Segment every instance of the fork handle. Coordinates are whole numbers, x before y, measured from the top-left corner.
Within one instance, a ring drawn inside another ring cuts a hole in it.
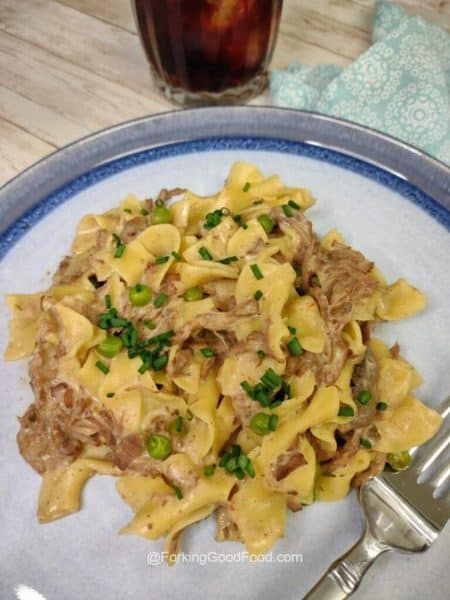
[[[305,595],[303,600],[343,600],[350,596],[358,586],[362,579],[366,571],[379,555],[390,548],[379,544],[376,539],[371,536],[367,529],[366,530],[359,541],[348,551],[339,558],[331,565],[327,571],[311,590]]]

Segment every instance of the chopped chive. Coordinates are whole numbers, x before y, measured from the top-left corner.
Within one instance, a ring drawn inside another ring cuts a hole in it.
[[[251,187],[251,183],[250,182],[246,182],[242,189],[243,192],[245,192],[249,191],[250,187]]]
[[[234,256],[230,256],[223,259],[216,261],[222,264],[227,265],[231,263],[236,262],[238,261],[238,257]]]
[[[106,365],[101,361],[97,361],[95,365],[99,370],[105,374],[105,375],[109,373],[109,369],[107,365]]]
[[[123,211],[130,214],[132,213],[131,209],[127,208],[122,209],[125,210]]]
[[[256,264],[252,264],[250,267],[254,276],[257,280],[261,280],[264,277],[258,265]]]
[[[150,214],[148,210],[146,208],[142,208],[141,211],[140,210],[142,216],[148,216]]]
[[[110,398],[114,397],[115,393],[113,392],[108,392],[106,395],[106,397]]]
[[[338,415],[338,416],[349,417],[354,416],[354,410],[352,407],[348,406],[342,406],[339,408]]]
[[[166,301],[168,298],[167,294],[161,293],[155,298],[154,302],[154,306],[157,308],[160,308]]]
[[[174,485],[173,488],[178,499],[181,500],[183,499],[183,494],[181,490],[178,486]]]
[[[239,225],[242,223],[242,215],[238,214],[237,214],[232,217],[235,222]]]
[[[167,263],[169,259],[169,256],[161,256],[156,258],[155,263],[157,265],[159,265]]]
[[[287,346],[289,351],[292,356],[298,356],[302,354],[304,350],[303,349],[299,341],[296,337],[294,337],[288,342]]]
[[[215,471],[216,466],[211,464],[209,465],[204,466],[203,472],[206,477],[209,477],[213,475]]]
[[[283,403],[283,400],[278,400],[271,402],[269,406],[270,409],[274,409],[279,406]]]
[[[208,213],[206,216],[205,224],[204,225],[205,229],[211,229],[215,227],[220,224],[221,220],[224,215],[223,210],[225,209],[217,209],[212,212],[213,213]]]
[[[144,361],[138,370],[138,372],[142,375],[148,370],[151,368],[151,362],[145,361]]]
[[[114,254],[114,257],[117,258],[121,258],[125,250],[125,246],[122,242],[117,248]]]
[[[291,388],[290,384],[286,384],[285,388],[285,392],[288,398],[288,399],[292,398]]]
[[[248,227],[247,223],[242,223],[242,227],[245,231],[246,229],[247,231]]]
[[[285,216],[289,218],[293,216],[293,214],[291,208],[287,205],[282,205],[282,209],[285,215]]]
[[[372,444],[368,439],[362,438],[360,440],[360,445],[368,449],[370,449],[372,446]]]
[[[262,405],[260,406],[266,407],[270,405],[270,397],[266,390],[260,389],[258,389],[254,394],[254,399]]]
[[[248,462],[249,459],[243,454],[242,454],[237,458],[238,466],[242,469],[246,469]]]
[[[227,462],[225,465],[225,469],[229,472],[231,473],[237,469],[238,467],[238,461],[236,457],[231,457]]]
[[[110,324],[109,317],[106,317],[106,315],[101,315],[98,320],[98,327],[101,329],[105,330],[109,328]]]
[[[161,344],[159,343],[165,344],[169,343],[170,338],[174,335],[174,331],[173,330],[169,330],[165,332],[153,337],[146,340],[145,341],[146,345],[148,345]]]
[[[230,458],[231,457],[229,453],[224,453],[220,459],[219,464],[220,467],[225,467],[225,466]]]
[[[129,323],[129,321],[123,318],[117,317],[115,317],[110,319],[110,326],[114,328],[119,327],[126,327]]]
[[[154,371],[158,371],[162,370],[164,366],[168,363],[168,355],[167,353],[159,356],[153,360],[153,369]]]
[[[157,326],[153,321],[149,320],[144,320],[143,323],[144,327],[151,330],[155,329]]]
[[[200,349],[201,354],[206,358],[211,358],[215,356],[215,352],[209,348],[205,347],[205,348]]]
[[[379,402],[378,404],[377,402],[376,409],[379,411],[385,411],[387,408],[387,403],[383,402]]]
[[[368,404],[371,400],[372,399],[372,395],[370,391],[366,390],[363,390],[358,393],[357,398],[358,402],[363,405],[364,405]]]
[[[292,208],[296,210],[300,210],[302,208],[296,202],[291,199],[291,200],[288,201],[288,205]]]
[[[291,334],[294,335],[296,334],[297,330],[295,327],[289,326],[288,325],[288,329]]]
[[[120,236],[118,234],[114,233],[112,233],[112,236],[116,244],[116,247],[120,246],[122,242]]]
[[[241,449],[240,445],[236,444],[233,444],[231,450],[232,457],[233,456],[239,456],[241,453]]]
[[[256,218],[264,230],[267,234],[270,234],[274,228],[275,224],[274,222],[269,215],[265,214],[260,215]]]
[[[276,373],[273,369],[269,368],[264,374],[262,379],[264,378],[269,381],[270,381],[273,386],[276,387],[282,383],[282,377]]]
[[[271,415],[270,418],[268,425],[269,430],[271,431],[275,431],[277,427],[278,422],[278,418],[279,419],[277,415]]]
[[[198,250],[199,255],[201,256],[203,260],[207,260],[211,261],[212,260],[212,256],[207,249],[203,246],[198,249]]]
[[[245,475],[245,474],[242,468],[240,467],[238,467],[234,472],[235,477],[240,480],[244,479]]]
[[[257,290],[254,294],[254,299],[258,301],[259,300],[262,298],[263,294],[261,290]]]
[[[111,296],[108,294],[106,294],[104,299],[105,305],[107,309],[110,309],[112,307],[112,303]]]
[[[137,331],[134,327],[130,327],[129,329],[130,341],[130,345],[131,347],[135,347],[137,344],[138,339],[138,335]]]
[[[261,359],[265,358],[266,357],[266,353],[262,350],[258,350],[257,353],[258,357]]]
[[[172,255],[177,261],[181,261],[182,259],[181,255],[177,252],[176,251],[172,251]]]
[[[243,381],[240,383],[240,387],[251,397],[253,396],[253,389],[250,384],[246,381]]]
[[[258,201],[254,201],[252,204],[255,206],[263,204],[263,200],[256,200]]]
[[[169,431],[175,433],[182,433],[183,431],[183,417],[181,416],[177,416],[169,425]]]
[[[249,458],[246,469],[247,474],[252,478],[254,478],[256,474],[252,463],[250,459]]]

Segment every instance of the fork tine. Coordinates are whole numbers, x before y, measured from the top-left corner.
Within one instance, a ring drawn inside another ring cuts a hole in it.
[[[449,461],[437,470],[437,471],[433,476],[427,483],[436,490],[441,486],[446,483],[446,482],[450,476],[450,461]]]
[[[429,442],[415,452],[412,468],[417,474],[423,474],[436,460],[446,449],[450,444],[450,433],[445,427],[443,422],[441,429]]]
[[[386,471],[381,475],[382,479],[405,500],[418,513],[430,524],[439,531],[444,527],[450,514],[450,494],[446,493],[442,494],[437,493],[439,487],[443,485],[448,481],[450,474],[450,465],[441,456],[450,443],[450,433],[447,422],[443,422],[440,431],[427,443],[414,452],[411,467],[403,472],[393,473]],[[450,398],[449,396],[441,406],[439,411],[444,419],[450,415]]]
[[[438,411],[441,415],[444,420],[450,413],[450,396],[448,396],[442,403],[438,409]]]
[[[443,421],[440,429],[438,432],[430,441],[419,448],[413,453],[413,462],[411,469],[419,475],[423,474],[446,449],[450,443],[450,433],[445,422],[446,418],[450,413],[450,395],[443,402],[438,409],[438,412],[442,415]]]

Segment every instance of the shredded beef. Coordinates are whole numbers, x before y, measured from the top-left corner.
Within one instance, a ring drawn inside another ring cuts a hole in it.
[[[141,455],[143,448],[142,438],[136,433],[131,433],[120,440],[113,454],[112,459],[113,463],[123,470],[129,467],[136,458]]]
[[[386,461],[386,455],[382,453],[377,453],[376,456],[369,466],[365,471],[358,473],[354,476],[351,483],[352,487],[358,487],[370,479],[376,476],[383,471]]]
[[[128,243],[132,241],[135,237],[141,233],[148,227],[149,223],[147,218],[143,216],[138,216],[133,218],[126,222],[121,232],[120,237],[123,243]]]

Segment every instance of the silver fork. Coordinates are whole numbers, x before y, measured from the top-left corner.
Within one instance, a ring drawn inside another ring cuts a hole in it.
[[[352,548],[333,563],[325,574],[309,592],[304,596],[304,600],[343,600],[352,594],[358,586],[366,571],[379,555],[390,550],[396,550],[410,552],[422,552],[428,549],[445,525],[450,515],[450,493],[435,498],[435,492],[447,484],[450,474],[450,461],[442,462],[441,458],[450,443],[450,432],[445,419],[450,413],[450,396],[441,407],[440,412],[444,420],[438,433],[426,444],[414,452],[412,463],[408,470],[397,473],[386,472],[362,485],[359,492],[359,501],[363,511],[365,526],[362,536]]]

